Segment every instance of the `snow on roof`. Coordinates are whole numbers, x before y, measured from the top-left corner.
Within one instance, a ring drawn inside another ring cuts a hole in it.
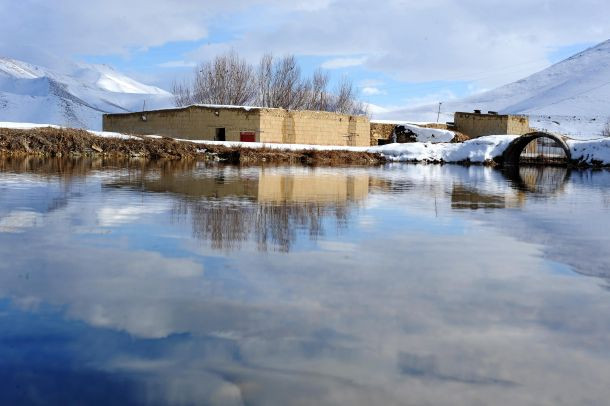
[[[250,106],[230,105],[208,104],[193,104],[189,105],[150,110],[129,112],[127,113],[110,113],[106,115],[115,115],[138,114],[155,112],[168,111],[176,111],[183,110],[195,107],[210,109],[228,109],[250,111],[254,111],[263,109],[270,110],[281,110],[277,108],[263,107]]]

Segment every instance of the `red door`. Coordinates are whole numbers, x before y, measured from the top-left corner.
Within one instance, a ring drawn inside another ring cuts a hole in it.
[[[255,132],[240,132],[240,141],[243,142],[255,142],[256,140],[256,136]]]

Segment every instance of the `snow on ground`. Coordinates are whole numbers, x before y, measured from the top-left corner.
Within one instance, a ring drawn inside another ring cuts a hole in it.
[[[417,142],[434,142],[438,143],[449,142],[455,137],[455,133],[448,130],[429,128],[422,127],[415,125],[404,124],[403,126],[417,135]]]
[[[595,162],[600,162],[605,165],[610,165],[610,138],[606,137],[607,138],[601,138],[594,140],[583,141],[575,140],[570,140],[567,142],[570,148],[572,158],[592,165]]]
[[[15,129],[26,130],[30,129],[43,128],[51,127],[49,128],[61,128],[60,126],[49,124],[26,123],[12,122],[0,122],[0,128]]]
[[[461,143],[442,143],[424,142],[387,144],[382,146],[358,147],[323,145],[289,144],[250,142],[195,140],[178,139],[178,141],[191,142],[201,145],[202,149],[207,145],[220,145],[228,147],[235,147],[257,149],[263,148],[283,150],[300,151],[312,150],[321,151],[345,151],[379,153],[391,162],[427,162],[434,163],[438,162],[453,163],[467,161],[475,163],[483,163],[500,156],[512,141],[519,137],[518,135],[493,135],[474,139]],[[605,165],[610,165],[610,137],[584,141],[571,139],[567,141],[571,151],[572,158],[589,164],[598,163]],[[0,122],[0,128],[29,129],[48,127],[57,128],[61,127],[52,125],[25,123]],[[94,136],[124,139],[137,139],[141,137],[112,132],[88,131]],[[145,135],[149,138],[162,138],[158,135]]]
[[[449,130],[430,128],[423,127],[422,125],[431,124],[428,122],[415,122],[407,121],[385,120],[371,120],[371,124],[389,124],[402,126],[416,134],[418,142],[450,142],[455,136],[455,132]]]
[[[501,155],[508,145],[519,136],[509,135],[498,135],[494,136],[481,137],[461,143],[421,143],[389,144],[382,146],[374,147],[370,147],[368,151],[380,153],[390,160],[397,162],[458,162],[467,160],[480,163],[490,160]]]

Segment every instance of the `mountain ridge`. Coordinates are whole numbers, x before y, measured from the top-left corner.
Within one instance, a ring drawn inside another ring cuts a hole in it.
[[[169,107],[173,104],[171,93],[159,88],[143,84],[118,72],[111,67],[104,65],[82,64],[72,64],[61,72],[14,59],[0,57],[0,121],[14,121],[61,125],[96,130],[101,129],[102,113],[132,112],[140,110],[144,103],[151,108]]]
[[[507,114],[522,114],[530,116],[530,122],[533,127],[564,134],[579,138],[599,135],[610,116],[610,41],[610,39],[573,55],[542,70],[519,80],[479,94],[469,96],[460,100],[453,100],[443,103],[442,120],[453,121],[453,113],[457,111],[471,111],[478,109],[485,111],[496,111]],[[421,106],[379,114],[378,118],[420,121],[437,121],[438,104]]]

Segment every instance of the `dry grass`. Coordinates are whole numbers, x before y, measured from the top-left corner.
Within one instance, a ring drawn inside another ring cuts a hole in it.
[[[336,151],[296,151],[265,148],[257,149],[198,144],[173,140],[169,138],[122,139],[97,137],[83,130],[69,129],[57,129],[48,127],[28,130],[6,129],[0,127],[0,154],[7,156],[25,156],[32,155],[53,157],[70,156],[99,156],[120,158],[135,157],[151,159],[208,159],[237,164],[253,164],[268,163],[318,165],[378,165],[385,161],[380,155],[364,152]]]
[[[96,137],[84,130],[70,129],[57,129],[48,127],[28,130],[6,129],[0,129],[0,152],[12,155],[32,155],[55,156],[80,155],[90,156],[99,155],[123,157],[142,157],[154,159],[177,159],[193,157],[197,155],[197,148],[195,144],[177,142],[171,139],[123,139]]]

